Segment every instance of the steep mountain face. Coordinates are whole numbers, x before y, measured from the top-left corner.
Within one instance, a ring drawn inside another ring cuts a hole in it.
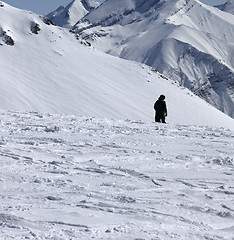
[[[86,43],[79,40],[78,36],[66,29],[52,25],[50,20],[32,13],[14,8],[0,1],[0,64],[1,68],[0,89],[0,108],[4,110],[23,111],[36,111],[48,113],[74,114],[81,116],[120,119],[139,119],[147,121],[154,121],[154,115],[153,104],[160,94],[165,93],[168,107],[168,121],[173,124],[192,124],[229,127],[233,126],[234,120],[211,106],[185,88],[182,88],[148,66],[114,57],[80,43]]]
[[[232,0],[228,0],[227,2],[221,5],[215,6],[218,8],[223,11],[233,14],[234,14],[234,1]]]
[[[94,46],[103,51],[112,55],[146,64],[153,67],[175,81],[188,88],[214,106],[230,116],[234,117],[234,33],[234,16],[220,11],[216,8],[205,5],[196,0],[172,0],[168,1],[162,0],[107,0],[98,8],[87,15],[72,28],[85,39],[91,41]]]
[[[52,12],[47,15],[47,17],[53,21],[56,25],[69,28],[71,27],[75,24],[83,17],[88,13],[97,7],[98,7],[99,3],[93,0],[73,0],[72,2],[65,7],[61,6],[59,8]]]

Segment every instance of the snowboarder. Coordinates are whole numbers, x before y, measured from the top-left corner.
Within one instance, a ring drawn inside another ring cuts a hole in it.
[[[166,115],[167,117],[167,111],[166,102],[163,100],[165,100],[165,96],[164,95],[160,95],[160,96],[156,102],[155,101],[154,108],[156,112],[155,115],[155,122],[159,122],[166,123],[165,120]]]

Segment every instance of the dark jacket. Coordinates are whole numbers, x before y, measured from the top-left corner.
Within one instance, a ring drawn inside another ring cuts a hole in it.
[[[156,102],[155,101],[154,108],[155,110],[158,115],[167,116],[167,111],[166,102],[163,100],[159,98]]]

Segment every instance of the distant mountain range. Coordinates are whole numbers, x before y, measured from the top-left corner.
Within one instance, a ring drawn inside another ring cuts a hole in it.
[[[203,4],[196,0],[172,0],[174,1],[154,0],[106,0],[106,1],[81,19],[73,28],[81,37],[90,42],[94,47],[112,55],[131,60],[147,64],[175,81],[188,88],[214,106],[230,116],[234,117],[234,28],[234,15],[220,11],[216,8]]]
[[[0,63],[1,69],[0,108],[4,110],[21,111],[37,111],[47,113],[75,114],[80,116],[106,118],[154,121],[154,111],[153,106],[160,94],[165,94],[168,107],[168,122],[174,124],[190,124],[229,127],[233,125],[234,120],[208,104],[185,88],[180,86],[151,67],[138,63],[111,56],[95,49],[73,32],[67,29],[56,26],[47,18],[27,11],[14,8],[1,1],[0,6]]]
[[[94,47],[114,56],[147,64],[182,85],[188,88],[206,101],[225,113],[234,118],[234,25],[234,16],[228,13],[233,13],[234,5],[232,0],[227,1],[226,3],[215,8],[201,3],[197,0],[175,0],[171,1],[157,0],[107,0],[98,7],[98,4],[93,2],[92,8],[87,8],[87,1],[75,0],[65,8],[61,10],[59,14],[52,18],[50,13],[48,17],[54,21],[57,25],[70,28],[81,36],[80,37],[91,43]],[[67,13],[74,12],[73,17]],[[64,18],[65,15],[70,16],[68,22],[68,18]],[[217,10],[218,7],[222,11]],[[71,23],[75,23],[72,27]],[[83,14],[80,14],[82,9]]]

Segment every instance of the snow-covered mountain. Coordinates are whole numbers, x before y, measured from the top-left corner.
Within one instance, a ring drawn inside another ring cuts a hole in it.
[[[84,38],[92,42],[95,47],[107,53],[126,59],[132,60],[146,64],[153,67],[175,81],[188,88],[217,108],[234,118],[234,16],[221,11],[213,7],[203,4],[196,0],[171,0],[167,1],[161,0],[107,0],[103,4],[83,18],[73,29],[80,34]]]
[[[47,17],[53,21],[56,25],[69,28],[73,26],[75,24],[83,17],[94,9],[99,6],[99,3],[94,0],[73,0],[72,2],[65,7],[61,6],[59,8],[52,12],[47,15]]]
[[[146,65],[114,57],[97,50],[69,30],[56,26],[47,18],[27,11],[16,9],[0,1],[0,128],[0,240],[20,239],[63,240],[111,239],[116,240],[163,239],[192,239],[196,240],[213,239],[229,240],[233,237],[234,223],[233,196],[234,137],[233,139],[234,120],[195,95],[150,67]],[[168,110],[168,124],[154,123],[153,103],[161,93],[166,95]]]
[[[217,6],[216,7],[223,11],[233,14],[234,14],[234,2],[233,0],[229,0],[225,3]]]
[[[181,88],[175,83],[170,81],[150,67],[111,56],[80,43],[78,36],[65,29],[50,24],[48,19],[29,12],[17,9],[1,2],[0,13],[1,44],[0,49],[1,83],[0,94],[1,109],[21,111],[36,111],[52,113],[62,113],[104,118],[127,119],[139,119],[151,122],[154,118],[153,104],[160,94],[166,94],[168,109],[168,122],[173,123],[193,124],[232,127],[234,120],[212,107],[204,101],[192,94],[189,90]]]

